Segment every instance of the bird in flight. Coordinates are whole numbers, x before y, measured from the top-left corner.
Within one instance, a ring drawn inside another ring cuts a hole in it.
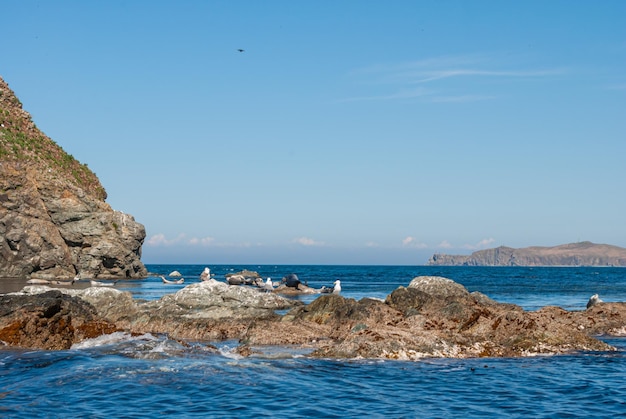
[[[237,49],[238,53],[239,51],[240,53],[246,51],[243,49]]]

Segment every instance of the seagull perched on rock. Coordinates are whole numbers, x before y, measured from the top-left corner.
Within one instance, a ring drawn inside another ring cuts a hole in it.
[[[341,291],[341,286],[340,281],[338,278],[335,282],[334,280],[334,285],[332,293],[335,294],[339,294]]]
[[[603,301],[600,299],[598,294],[595,294],[591,296],[586,306],[587,310],[588,309],[594,306],[594,305],[598,303],[602,303]]]
[[[103,282],[92,280],[90,280],[90,285],[93,287],[113,287],[117,282],[117,280],[116,280],[112,282]]]
[[[211,279],[211,273],[209,268],[207,267],[206,266],[200,276],[200,278],[202,281],[206,281],[210,279]]]
[[[268,292],[270,292],[274,290],[274,286],[272,281],[270,277],[268,277],[266,281],[260,288]]]

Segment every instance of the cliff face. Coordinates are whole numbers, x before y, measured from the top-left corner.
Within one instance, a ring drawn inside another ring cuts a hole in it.
[[[596,244],[589,242],[581,242],[551,247],[532,247],[517,249],[502,246],[497,248],[483,250],[475,252],[468,256],[437,254],[433,255],[427,263],[430,265],[465,266],[626,266],[626,249],[604,244]]]
[[[114,210],[105,202],[106,194],[96,175],[66,152],[38,129],[4,80],[0,77],[0,277],[28,277],[49,279],[72,278],[77,274],[85,278],[142,278],[148,273],[140,259],[146,229],[131,216]]]

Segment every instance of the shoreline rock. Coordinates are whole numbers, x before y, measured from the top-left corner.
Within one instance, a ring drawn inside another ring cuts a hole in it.
[[[110,288],[67,289],[52,291],[46,286],[27,286],[21,292],[0,296],[0,307],[17,298],[29,311],[16,316],[6,311],[0,311],[0,339],[10,345],[42,347],[41,339],[2,339],[16,329],[16,319],[21,316],[40,319],[30,321],[29,328],[34,334],[61,335],[56,341],[70,344],[85,338],[84,334],[70,333],[40,320],[47,317],[41,313],[49,311],[39,298],[54,292],[55,298],[70,301],[78,307],[71,321],[79,325],[98,321],[103,330],[126,331],[134,334],[151,333],[164,333],[177,340],[217,340],[236,339],[240,341],[239,354],[253,354],[256,347],[267,345],[294,345],[311,350],[308,356],[330,358],[374,358],[415,360],[428,357],[472,358],[477,357],[515,357],[568,353],[576,351],[610,351],[615,349],[593,336],[603,334],[626,335],[626,303],[597,303],[585,311],[569,311],[549,306],[530,313],[515,305],[498,303],[479,293],[470,293],[461,285],[449,279],[440,277],[417,277],[406,287],[396,288],[384,301],[368,298],[357,301],[334,294],[324,294],[307,305],[275,294],[248,287],[230,286],[222,282],[209,280],[190,285],[157,301],[134,300],[131,294]]]

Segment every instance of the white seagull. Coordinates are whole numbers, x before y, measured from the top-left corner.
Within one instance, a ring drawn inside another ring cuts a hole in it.
[[[333,294],[339,294],[341,291],[341,286],[340,281],[338,278],[335,282],[334,280]]]
[[[272,281],[270,277],[268,277],[266,281],[261,288],[266,291],[270,292],[274,290],[274,286]]]
[[[108,282],[106,283],[93,280],[90,280],[90,283],[92,287],[113,287],[116,283],[118,281]]]

